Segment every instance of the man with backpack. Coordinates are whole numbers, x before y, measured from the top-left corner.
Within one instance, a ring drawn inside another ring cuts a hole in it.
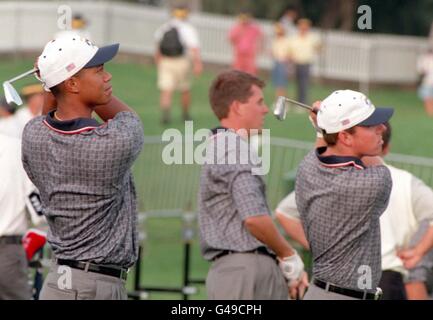
[[[167,23],[161,26],[155,33],[155,38],[157,42],[155,60],[158,67],[158,87],[160,91],[160,106],[162,113],[161,124],[167,124],[171,121],[170,113],[173,91],[181,91],[181,102],[184,121],[191,120],[189,112],[191,101],[190,89],[191,83],[191,64],[194,75],[199,75],[202,70],[202,64],[200,56],[198,32],[187,20],[189,12],[187,8],[183,7],[175,7],[172,12],[173,18]]]

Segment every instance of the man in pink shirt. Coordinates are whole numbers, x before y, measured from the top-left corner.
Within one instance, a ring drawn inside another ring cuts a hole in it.
[[[234,59],[232,67],[235,69],[249,73],[255,76],[257,72],[256,61],[256,55],[260,48],[263,35],[260,26],[253,22],[250,14],[246,13],[241,13],[239,16],[239,22],[230,29],[229,34],[229,39],[234,51]]]

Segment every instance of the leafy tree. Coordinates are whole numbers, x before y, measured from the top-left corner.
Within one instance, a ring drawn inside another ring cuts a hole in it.
[[[395,34],[424,36],[428,35],[433,18],[433,0],[325,0],[239,0],[235,1],[231,0],[202,0],[202,7],[203,11],[225,14],[234,15],[245,9],[250,11],[255,17],[265,19],[275,20],[279,18],[287,5],[296,5],[299,9],[300,15],[311,19],[315,25],[325,28],[342,30],[379,33],[391,33]],[[360,16],[357,12],[357,8],[362,5],[367,5],[371,7],[372,13],[372,30],[357,30],[357,21]]]

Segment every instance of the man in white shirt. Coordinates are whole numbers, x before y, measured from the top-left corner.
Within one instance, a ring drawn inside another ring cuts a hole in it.
[[[158,67],[158,88],[160,91],[160,108],[162,112],[161,124],[168,124],[170,121],[170,111],[173,91],[181,91],[181,102],[183,113],[183,119],[186,121],[191,119],[189,112],[191,101],[190,89],[191,85],[190,72],[191,74],[191,61],[192,65],[193,73],[198,76],[202,71],[202,64],[200,54],[200,48],[199,39],[197,31],[187,20],[189,13],[187,8],[183,7],[177,7],[172,11],[173,19],[166,23],[156,30],[155,35],[156,44],[155,61]]]
[[[383,291],[382,300],[399,300],[406,299],[404,280],[407,275],[407,271],[402,261],[397,255],[398,249],[408,247],[411,239],[417,230],[419,222],[426,220],[430,220],[430,228],[432,228],[433,216],[433,190],[420,180],[408,172],[386,164],[391,173],[393,185],[388,206],[380,218],[381,236],[382,276],[379,286]],[[297,210],[294,191],[280,202],[276,210],[276,217],[289,236],[309,250],[309,246]],[[389,152],[389,143],[391,136],[391,126],[386,123],[387,129],[383,135],[383,157]]]
[[[31,199],[35,194],[35,189],[25,173],[21,161],[21,140],[0,134],[0,178],[1,182],[0,187],[0,206],[1,210],[0,217],[0,300],[12,299],[16,300],[19,299],[28,300],[31,296],[31,291],[28,284],[27,263],[26,253],[22,243],[22,238],[28,228],[28,221],[27,212],[29,213],[34,224],[38,224],[44,220],[32,208]]]

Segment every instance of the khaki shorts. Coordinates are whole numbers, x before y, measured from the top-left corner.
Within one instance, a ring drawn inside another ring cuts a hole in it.
[[[158,68],[158,89],[165,91],[175,91],[173,90],[185,91],[189,90],[191,85],[191,65],[190,60],[186,57],[179,57],[173,58],[163,57],[160,61]]]

